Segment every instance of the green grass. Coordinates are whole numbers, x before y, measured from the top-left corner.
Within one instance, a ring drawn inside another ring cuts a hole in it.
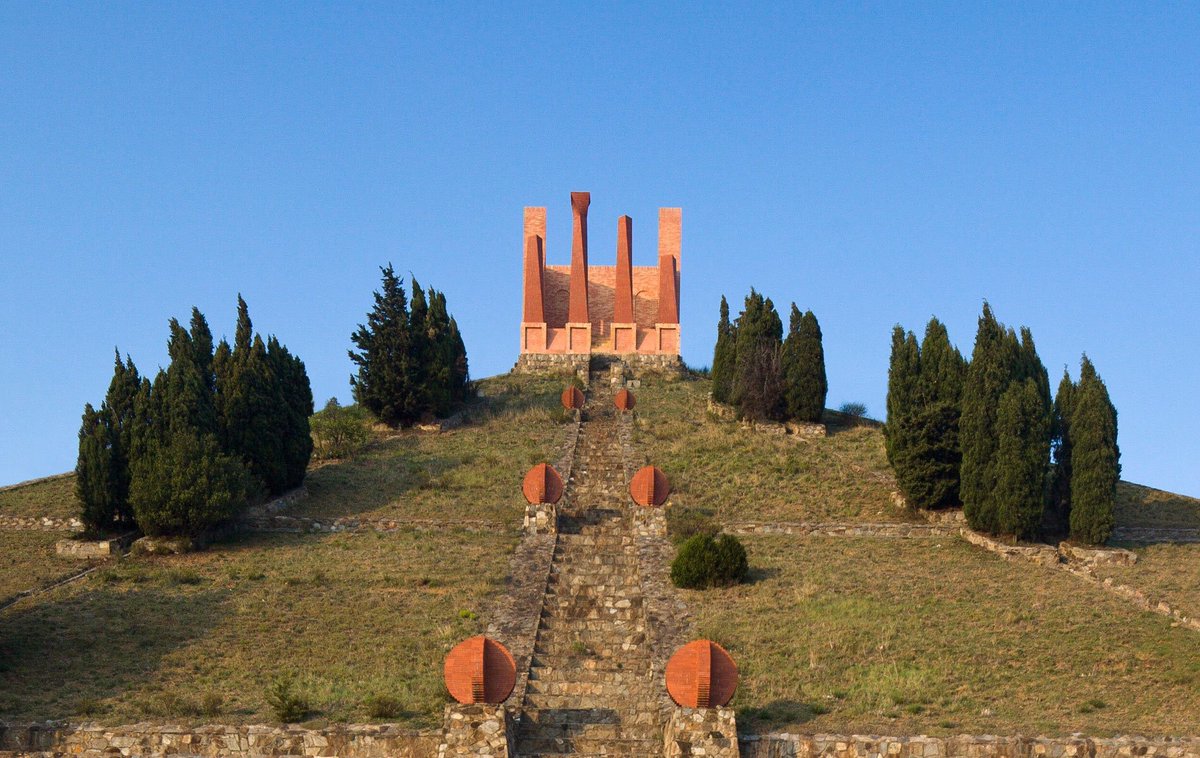
[[[637,431],[636,443],[649,461],[663,470],[671,481],[673,504],[712,509],[721,522],[756,520],[779,521],[906,521],[913,517],[892,502],[895,480],[885,456],[882,433],[875,427],[834,427],[827,438],[804,442],[747,429],[734,422],[709,419],[705,400],[711,383],[706,379],[672,382],[648,380],[636,393]]]
[[[515,529],[520,523],[525,509],[520,484],[530,465],[555,458],[562,441],[565,417],[558,397],[564,387],[562,380],[503,376],[481,381],[482,400],[469,411],[470,423],[460,428],[436,434],[405,431],[380,440],[356,458],[319,467],[308,475],[306,482],[310,495],[291,512],[300,515],[325,518],[348,516],[433,519],[452,523],[463,519],[491,521]]]
[[[2,530],[0,534],[0,602],[26,590],[39,588],[56,579],[87,567],[86,563],[76,560],[59,559],[55,554],[55,542],[66,535],[62,533],[35,531],[14,531]]]
[[[1128,482],[1121,482],[1118,486],[1114,514],[1116,525],[1128,527],[1200,529],[1200,500]]]
[[[1200,618],[1200,544],[1160,544],[1132,547],[1138,555],[1138,562],[1131,566],[1098,566],[1094,572],[1101,577],[1111,577],[1115,582],[1128,585],[1144,592],[1154,601],[1165,601],[1173,608],[1177,608],[1192,618]]]
[[[684,593],[697,618],[698,632],[728,647],[744,677],[733,704],[739,711],[739,728],[870,733],[985,733],[1192,734],[1200,720],[1200,633],[1171,627],[1168,619],[1139,611],[1125,602],[1065,574],[1027,564],[1004,562],[959,540],[757,537],[746,539],[754,581],[735,588]]]
[[[422,727],[438,723],[445,700],[441,680],[441,663],[450,646],[484,629],[487,599],[500,590],[516,537],[451,531],[318,535],[258,535],[183,557],[126,559],[84,579],[0,612],[0,721],[92,717],[111,724],[144,720],[217,721],[227,723],[270,722],[274,718],[266,700],[267,686],[282,672],[295,672],[297,692],[312,704],[311,718],[369,722],[378,698],[392,698],[401,703],[394,720]]]
[[[0,492],[0,515],[19,517],[35,517],[46,516],[68,518],[77,515],[81,509],[75,494],[75,480],[73,475],[19,487],[15,489]]]

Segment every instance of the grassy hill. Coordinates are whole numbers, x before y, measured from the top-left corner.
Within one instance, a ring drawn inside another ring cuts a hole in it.
[[[0,613],[0,720],[91,717],[109,723],[155,720],[258,722],[273,720],[264,692],[279,671],[293,672],[315,719],[436,724],[445,698],[440,683],[441,658],[453,643],[485,627],[491,597],[501,591],[524,507],[519,482],[530,464],[556,458],[563,433],[559,380],[499,377],[483,381],[483,399],[469,410],[469,424],[447,432],[382,434],[357,457],[314,466],[306,482],[311,495],[291,512],[326,520],[339,517],[419,519],[445,528],[312,535],[250,534],[190,556],[128,558]],[[1006,562],[953,538],[914,539],[747,537],[753,580],[736,588],[685,593],[700,632],[728,646],[744,676],[734,703],[744,730],[786,728],[808,731],[1190,733],[1200,721],[1200,637],[1058,571]],[[708,418],[705,380],[647,381],[637,392],[636,442],[642,455],[669,474],[673,507],[709,508],[720,521],[899,522],[913,517],[893,501],[894,486],[878,428],[834,426],[828,438],[802,442]],[[1200,545],[1140,546],[1141,562],[1111,574],[1200,614]],[[0,598],[77,567],[51,557],[56,533],[0,531]],[[1117,523],[1128,526],[1200,526],[1200,502],[1123,483]],[[74,513],[73,482],[66,477],[0,493],[0,514],[65,516]],[[461,530],[463,522],[482,522],[495,528]],[[375,702],[381,694],[397,699],[394,709]]]

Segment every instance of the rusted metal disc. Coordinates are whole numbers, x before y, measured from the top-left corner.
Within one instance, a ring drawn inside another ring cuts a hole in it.
[[[446,657],[444,665],[444,680],[449,693],[459,702],[465,704],[485,703],[498,704],[507,699],[514,688],[516,679],[515,661],[507,649],[500,643],[482,635],[467,639],[455,646]]]
[[[636,404],[636,400],[633,394],[627,389],[622,389],[614,396],[614,404],[620,411],[624,412],[632,410]]]
[[[653,466],[646,466],[639,470],[632,479],[630,485],[630,493],[633,500],[638,504],[644,506],[652,506],[663,505],[670,493],[669,484],[666,475],[660,470]]]
[[[731,656],[718,644],[709,640],[697,640],[683,646],[676,651],[667,664],[665,680],[668,693],[676,704],[685,707],[711,708],[725,706],[733,696],[738,683],[738,669]]]
[[[561,396],[561,400],[563,407],[569,410],[574,410],[581,409],[585,402],[585,397],[582,391],[577,387],[572,386],[565,389]]]
[[[557,503],[562,496],[564,487],[561,477],[550,464],[542,463],[531,468],[524,479],[522,488],[527,501],[534,504],[541,503]]]

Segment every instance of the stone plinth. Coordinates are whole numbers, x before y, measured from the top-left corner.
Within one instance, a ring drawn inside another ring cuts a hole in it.
[[[508,758],[514,755],[513,746],[514,733],[511,714],[503,705],[475,704],[471,705],[453,704],[447,706],[444,715],[442,741],[437,750],[437,758],[449,758],[453,756],[488,756],[492,758]]]
[[[556,506],[552,503],[534,503],[526,505],[523,527],[525,532],[532,535],[541,534],[552,534],[556,532],[557,516]]]
[[[706,758],[740,758],[735,714],[731,708],[677,708],[672,713],[665,732],[664,757],[669,758],[685,758],[702,755]]]
[[[112,538],[98,540],[87,540],[65,539],[56,541],[56,554],[60,557],[79,559],[105,559],[119,555],[127,551],[136,536],[136,532],[132,532]]]

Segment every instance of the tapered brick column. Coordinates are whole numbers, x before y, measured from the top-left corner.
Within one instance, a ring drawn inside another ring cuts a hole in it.
[[[573,222],[572,257],[570,275],[568,316],[566,326],[568,334],[567,353],[590,353],[592,334],[588,297],[588,248],[587,213],[590,202],[590,192],[571,192]]]
[[[542,207],[525,207],[524,212],[524,276],[523,309],[521,333],[521,352],[546,352],[548,331],[545,314],[544,289],[545,256],[544,245],[546,229],[546,209]]]
[[[656,352],[663,354],[678,354],[680,345],[679,328],[679,268],[681,245],[681,208],[659,208],[659,256],[658,269],[659,277],[658,310],[656,322]]]
[[[612,326],[613,350],[617,353],[634,353],[637,348],[637,327],[634,316],[632,254],[632,219],[627,214],[618,218],[617,241],[617,257],[614,288],[614,310]]]

